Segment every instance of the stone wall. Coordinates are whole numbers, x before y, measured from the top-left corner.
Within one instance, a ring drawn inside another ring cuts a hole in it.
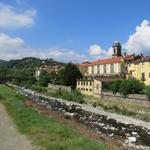
[[[146,125],[148,126],[142,126],[142,122],[141,125],[138,120],[138,122],[140,125],[136,125],[131,122],[124,119],[121,119],[124,121],[120,121],[108,115],[104,115],[107,113],[98,113],[94,110],[97,110],[91,106],[86,107],[86,104],[80,104],[72,102],[69,102],[61,99],[57,99],[52,97],[45,96],[38,93],[36,93],[30,90],[21,88],[22,87],[13,86],[17,91],[18,92],[28,97],[33,101],[53,111],[58,112],[63,114],[69,118],[73,118],[77,121],[81,123],[90,129],[94,130],[99,134],[107,136],[121,140],[123,143],[128,145],[129,146],[135,147],[139,149],[145,149],[149,150],[150,148],[150,127],[148,123]]]
[[[49,82],[48,87],[49,88],[53,90],[60,90],[67,91],[71,91],[71,87],[67,86],[59,85],[50,84]]]

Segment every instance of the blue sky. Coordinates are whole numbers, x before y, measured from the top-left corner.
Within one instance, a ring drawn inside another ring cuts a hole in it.
[[[28,56],[32,56],[44,58],[51,58],[67,62],[67,61],[80,62],[87,60],[91,60],[106,57],[111,57],[111,47],[114,41],[120,41],[124,49],[129,53],[140,53],[142,52],[146,55],[150,55],[150,27],[149,23],[150,19],[150,13],[149,8],[150,4],[149,0],[103,0],[0,0],[0,50],[1,51],[0,58],[3,59],[14,59]]]

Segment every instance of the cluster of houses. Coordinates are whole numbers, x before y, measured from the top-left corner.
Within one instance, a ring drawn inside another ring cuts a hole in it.
[[[64,67],[64,66],[56,64],[50,65],[46,65],[44,64],[40,67],[36,68],[35,75],[36,79],[39,80],[40,73],[44,71],[50,73],[55,72],[57,75],[59,71],[65,68]]]
[[[77,89],[82,92],[81,93],[89,95],[97,95],[101,94],[102,90],[102,85],[107,82],[111,82],[115,80],[120,80],[126,77],[129,78],[129,77],[133,77],[145,83],[145,85],[150,85],[150,56],[145,57],[141,54],[136,56],[135,54],[129,55],[126,54],[122,55],[121,50],[121,45],[118,41],[113,44],[113,54],[111,58],[101,59],[95,61],[89,62],[85,62],[81,64],[77,65],[82,74],[84,78],[77,80]]]

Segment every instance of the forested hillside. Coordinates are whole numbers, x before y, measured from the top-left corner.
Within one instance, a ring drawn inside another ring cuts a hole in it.
[[[0,60],[0,76],[10,76],[21,77],[25,77],[32,78],[34,76],[35,70],[36,68],[41,66],[42,65],[64,65],[63,63],[55,61],[52,59],[41,59],[32,57],[28,57],[26,58],[20,59],[7,61],[3,60]]]

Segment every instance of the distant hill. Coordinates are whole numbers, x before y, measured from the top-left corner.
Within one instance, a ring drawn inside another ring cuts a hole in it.
[[[56,60],[50,59],[43,59],[32,57],[27,57],[25,58],[20,59],[5,61],[6,60],[1,60],[0,58],[0,63],[1,67],[3,65],[7,67],[8,68],[15,68],[19,69],[26,68],[31,68],[40,67],[42,65],[51,65],[49,66],[54,65],[64,65],[64,63],[55,61]]]
[[[2,65],[6,63],[6,61],[1,59],[0,60],[0,65]]]
[[[9,76],[33,76],[34,73],[36,68],[41,66],[43,65],[47,65],[51,66],[56,65],[60,65],[64,66],[65,64],[61,62],[58,62],[52,59],[43,59],[32,57],[28,57],[20,59],[6,61],[4,60],[0,60],[0,76],[6,75]]]

